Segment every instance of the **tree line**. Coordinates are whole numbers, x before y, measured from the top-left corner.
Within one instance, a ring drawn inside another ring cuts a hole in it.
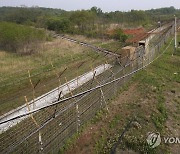
[[[0,19],[1,23],[4,22],[9,22],[33,27],[42,28],[54,31],[58,33],[62,33],[77,34],[85,35],[89,37],[112,38],[123,42],[128,38],[123,32],[121,28],[124,27],[137,27],[142,26],[148,28],[158,24],[158,21],[166,22],[172,19],[175,13],[180,18],[180,9],[176,9],[173,7],[156,9],[146,10],[147,11],[139,10],[133,10],[126,12],[119,11],[109,12],[103,12],[100,8],[94,7],[88,10],[67,11],[59,9],[44,8],[38,7],[31,8],[13,7],[0,7]],[[107,29],[109,29],[112,27],[114,30],[110,36],[107,32]]]

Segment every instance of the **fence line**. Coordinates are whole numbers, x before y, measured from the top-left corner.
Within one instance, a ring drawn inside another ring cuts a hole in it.
[[[160,49],[168,40],[174,31],[174,27],[172,26],[165,33],[161,34],[161,36],[157,42],[148,52],[143,49],[145,48],[138,48],[133,57],[133,59],[128,58],[124,58],[123,62],[115,57],[112,61],[108,62],[113,66],[111,70],[107,70],[103,73],[95,77],[94,78],[95,71],[91,80],[84,84],[79,88],[74,90],[72,94],[67,94],[64,99],[59,97],[55,102],[48,105],[29,112],[4,121],[0,121],[0,128],[2,129],[3,124],[10,122],[14,122],[18,119],[23,119],[22,121],[0,134],[0,149],[2,149],[2,153],[58,153],[60,149],[64,144],[67,140],[70,137],[77,132],[79,132],[79,128],[96,114],[97,111],[105,107],[107,102],[115,95],[117,90],[122,87],[125,81],[127,81],[132,75],[148,66],[165,52],[166,52],[172,42],[172,40],[163,52],[160,51]],[[35,118],[39,126],[38,128],[36,125],[28,115],[30,115],[33,114],[34,120]],[[41,140],[39,140],[39,133],[41,133]],[[102,100],[103,95],[103,102]]]

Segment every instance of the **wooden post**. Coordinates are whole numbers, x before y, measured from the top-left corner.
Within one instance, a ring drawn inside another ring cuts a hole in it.
[[[77,133],[79,133],[80,121],[79,107],[77,103],[75,107],[76,113],[76,125]],[[66,84],[71,95],[73,98],[73,94],[68,84],[66,76],[65,78]],[[76,100],[75,97],[74,100]]]
[[[112,73],[113,79],[115,80],[116,78],[113,71],[111,69],[111,68],[107,70],[111,73]],[[117,91],[117,87],[115,86],[117,86],[115,81],[114,83],[114,96],[115,96]],[[107,64],[108,64],[107,60],[106,63]]]
[[[33,108],[35,108],[34,104],[35,96],[35,91],[33,83],[32,83],[30,71],[28,69],[29,80],[32,88],[33,100]]]
[[[39,140],[40,146],[40,150],[43,150],[42,144],[43,146],[42,138],[41,131],[39,131]],[[35,124],[38,129],[40,128],[40,126],[35,119],[31,113],[30,116],[32,120]],[[30,113],[31,110],[26,96],[24,96],[27,108]]]
[[[77,103],[76,106],[76,110],[77,116],[76,114],[77,118],[76,121],[77,119],[77,127],[76,130],[77,128],[77,133],[79,133],[80,121],[79,107]]]
[[[79,78],[78,74],[79,76],[78,70],[77,68],[77,87],[79,85],[78,82],[78,76]]]
[[[100,88],[101,96],[102,100],[101,98],[101,107],[102,105],[102,101],[104,101],[107,111],[109,112],[109,111],[106,100],[105,99],[104,94],[102,88]],[[98,83],[100,87],[101,86],[100,82],[97,80],[96,76],[94,76],[94,78],[97,83],[97,85]],[[92,68],[93,73],[94,72],[94,68]]]
[[[59,84],[58,89],[60,93],[60,89],[61,83],[60,76],[58,74],[55,70],[55,68],[53,64],[52,63],[51,61],[51,65],[54,70],[55,73],[58,79]]]

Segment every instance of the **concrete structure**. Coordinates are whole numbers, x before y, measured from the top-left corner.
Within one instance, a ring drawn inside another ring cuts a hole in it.
[[[93,79],[94,73],[96,77],[97,76],[104,72],[112,67],[112,65],[108,64],[104,64],[97,67],[92,71],[86,73],[58,87],[45,94],[41,96],[40,96],[33,101],[33,100],[27,104],[30,104],[29,107],[31,111],[35,110],[53,103],[53,102],[57,101],[58,98],[61,91],[61,97],[62,97],[74,90],[78,88],[89,81]],[[27,105],[22,105],[16,109],[9,112],[0,117],[0,122],[3,122],[10,119],[14,118],[18,116],[23,115],[29,112]],[[0,125],[0,134],[12,127],[14,126],[23,120],[29,117],[30,116],[27,116],[14,120],[8,122]]]
[[[168,24],[166,25],[165,25],[156,29],[154,29],[148,32],[149,35],[142,40],[139,41],[138,46],[143,46],[145,49],[145,54],[148,53],[149,49],[149,44],[152,39],[156,36],[158,35],[156,34],[162,33],[167,27],[168,29],[169,24]]]
[[[131,61],[129,60],[134,60],[135,59],[135,55],[136,47],[128,46],[124,47],[123,47],[121,51],[121,55],[122,59],[121,61],[122,65],[124,65],[128,63],[129,62]],[[133,66],[133,63],[132,64]]]

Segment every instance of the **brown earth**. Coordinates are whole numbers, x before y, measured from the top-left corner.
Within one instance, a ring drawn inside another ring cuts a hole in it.
[[[102,153],[103,149],[97,151],[97,145],[99,141],[103,138],[105,138],[105,149],[104,153],[108,153],[108,145],[106,144],[111,142],[111,136],[116,136],[119,131],[122,132],[128,121],[127,120],[134,116],[137,117],[138,120],[132,123],[132,126],[125,136],[128,140],[133,140],[133,135],[135,136],[141,134],[140,140],[141,139],[145,141],[148,133],[157,130],[151,121],[151,117],[152,113],[157,113],[156,104],[157,100],[156,99],[155,93],[153,89],[148,93],[144,94],[138,89],[139,83],[135,83],[130,85],[127,91],[123,91],[116,100],[109,104],[109,113],[103,114],[103,116],[94,123],[89,125],[82,133],[72,147],[68,149],[65,153],[68,154],[83,154]],[[168,110],[168,118],[165,124],[166,133],[162,133],[168,135],[177,136],[180,134],[179,124],[174,119],[175,114],[172,113],[178,113],[179,110],[173,102],[176,97],[177,100],[180,96],[179,90],[175,88],[176,94],[169,92],[165,91],[166,101],[167,106]],[[119,145],[116,151],[116,154],[136,154],[137,152],[126,148],[124,149],[124,141],[126,143],[126,138],[125,141],[122,140],[122,144]],[[179,148],[179,144],[174,144],[170,146],[170,152],[173,154],[178,154]],[[120,118],[115,128],[111,128],[110,124],[117,115],[120,115]],[[165,145],[161,145],[163,150],[166,148]]]
[[[98,138],[100,138],[102,134],[102,126],[104,129],[108,129],[108,126],[109,124],[112,120],[115,115],[119,112],[120,112],[123,118],[123,116],[127,116],[131,113],[129,112],[124,112],[123,107],[128,102],[135,101],[134,97],[135,98],[138,99],[139,96],[137,91],[135,90],[137,85],[138,84],[133,84],[128,90],[121,93],[118,100],[113,102],[108,106],[109,108],[109,113],[105,114],[101,118],[101,120],[97,123],[91,125],[86,128],[86,129],[80,136],[72,148],[65,152],[65,153],[70,154],[90,154],[95,153],[95,149],[94,145],[96,144]]]

